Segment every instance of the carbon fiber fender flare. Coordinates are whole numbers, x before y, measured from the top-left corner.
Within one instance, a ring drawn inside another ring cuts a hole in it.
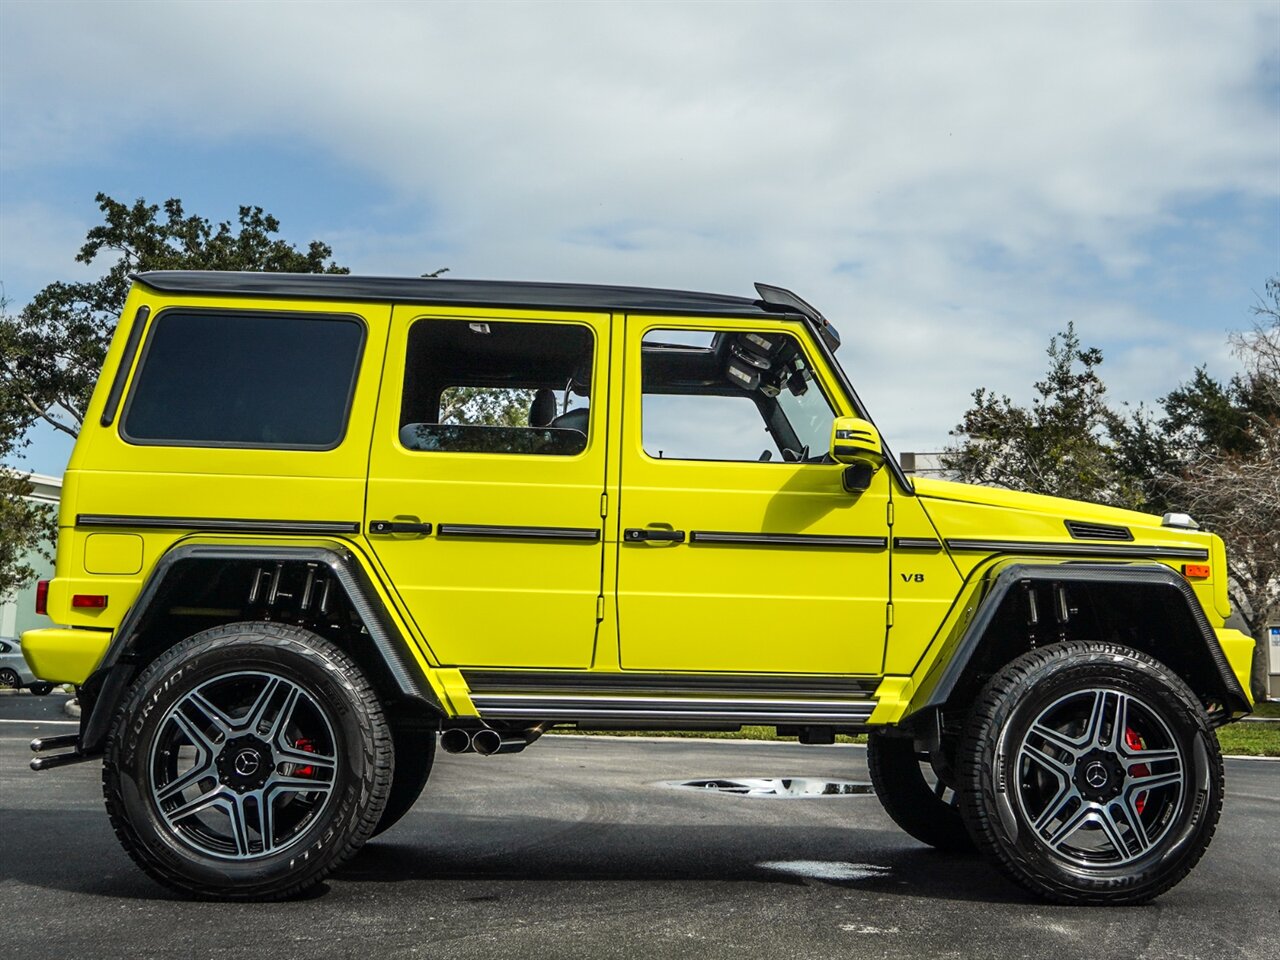
[[[134,655],[140,631],[153,604],[162,599],[164,586],[177,567],[184,562],[201,560],[309,562],[327,567],[365,626],[398,696],[443,716],[445,711],[408,650],[408,640],[395,625],[361,563],[350,549],[337,543],[330,546],[271,544],[236,545],[187,543],[172,548],[156,564],[134,603],[126,614],[97,668],[81,687],[80,753],[94,754],[102,751],[115,711],[140,668]]]
[[[944,706],[962,678],[1001,606],[1014,588],[1029,582],[1094,583],[1129,585],[1168,592],[1167,602],[1185,610],[1194,633],[1213,664],[1224,704],[1231,713],[1250,712],[1250,702],[1234,674],[1203,609],[1188,582],[1167,566],[1155,563],[1125,563],[1029,562],[1014,560],[999,564],[987,571],[988,584],[977,609],[964,628],[945,640],[943,649],[918,687],[910,708],[901,722]]]

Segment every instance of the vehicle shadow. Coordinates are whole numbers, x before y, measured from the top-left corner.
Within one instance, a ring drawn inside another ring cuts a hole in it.
[[[340,881],[390,883],[414,881],[643,882],[733,882],[788,885],[819,884],[908,896],[997,903],[1030,903],[1034,899],[1003,878],[980,857],[943,854],[899,834],[844,827],[814,829],[806,826],[617,824],[562,821],[544,817],[522,817],[517,821],[494,818],[441,816],[435,829],[422,830],[427,816],[375,839],[332,877]]]
[[[895,895],[971,902],[1028,903],[1032,900],[978,857],[945,855],[884,831],[793,826],[624,824],[562,820],[540,816],[501,818],[411,813],[401,824],[374,840],[330,878],[338,883],[422,884],[488,881],[543,883],[570,882],[734,882],[769,885],[825,885]],[[167,901],[187,899],[153,882],[125,856],[100,811],[9,809],[8,824],[23,824],[30,852],[11,834],[0,857],[0,885],[8,882],[83,895],[132,900]],[[324,898],[330,886],[321,883],[299,899]]]

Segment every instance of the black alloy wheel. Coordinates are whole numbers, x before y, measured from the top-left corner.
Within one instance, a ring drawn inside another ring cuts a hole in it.
[[[371,836],[381,817],[393,779],[394,746],[377,694],[354,661],[329,641],[296,626],[262,623],[235,623],[198,633],[163,653],[137,679],[121,706],[106,745],[103,773],[104,795],[113,826],[128,854],[157,881],[190,894],[236,900],[278,899],[294,895],[315,884],[353,854]]]

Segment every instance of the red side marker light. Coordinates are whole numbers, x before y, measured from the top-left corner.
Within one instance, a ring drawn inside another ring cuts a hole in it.
[[[40,580],[37,584],[35,599],[35,613],[42,616],[47,615],[48,596],[50,580]]]
[[[89,595],[77,594],[72,596],[72,608],[86,608],[103,609],[107,607],[108,598],[107,595]]]
[[[1204,579],[1211,577],[1211,567],[1207,564],[1184,564],[1182,568],[1184,576],[1188,579]]]

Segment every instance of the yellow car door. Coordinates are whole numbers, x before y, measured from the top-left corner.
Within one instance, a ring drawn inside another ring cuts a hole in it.
[[[365,526],[371,547],[439,663],[464,666],[584,668],[591,664],[601,603],[603,536],[601,511],[605,474],[605,402],[608,389],[609,315],[485,311],[395,306],[370,460]]]
[[[877,675],[884,655],[889,578],[888,471],[878,471],[867,490],[855,495],[842,488],[842,465],[826,461],[833,417],[857,413],[798,323],[629,317],[626,322],[625,372],[621,406],[617,602],[621,667],[630,670],[714,671]]]

